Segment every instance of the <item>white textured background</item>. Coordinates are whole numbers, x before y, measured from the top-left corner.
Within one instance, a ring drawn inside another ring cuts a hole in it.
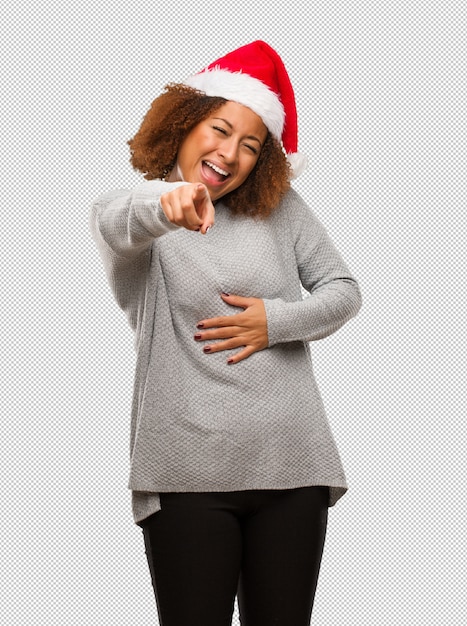
[[[2,342],[0,461],[1,485],[0,623],[13,626],[156,625],[157,617],[139,529],[132,522],[127,488],[129,417],[134,357],[130,329],[112,299],[87,226],[89,202],[106,189],[134,186],[141,179],[130,169],[126,142],[136,131],[149,104],[167,82],[181,80],[229,50],[259,37],[266,40],[281,53],[295,86],[299,113],[301,150],[310,156],[311,167],[295,186],[318,212],[362,285],[365,304],[359,316],[336,335],[314,345],[315,367],[352,489],[332,511],[312,624],[316,626],[447,626],[467,623],[466,600],[465,475],[466,361],[461,342],[465,335],[466,137],[466,4],[460,1],[384,0],[285,0],[218,2],[96,1],[89,3],[54,1],[39,3],[8,3],[1,10],[1,197],[0,225]]]

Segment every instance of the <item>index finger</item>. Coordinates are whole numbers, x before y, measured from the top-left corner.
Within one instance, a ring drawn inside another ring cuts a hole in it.
[[[206,234],[211,227],[214,226],[215,221],[214,217],[215,213],[214,207],[212,205],[212,209],[208,211],[207,215],[204,219],[202,226],[201,225],[200,230],[203,235]]]
[[[209,228],[213,226],[215,222],[215,209],[208,190],[204,184],[201,183],[197,184],[193,193],[193,200],[197,214],[201,221],[200,232],[205,235]]]
[[[197,323],[197,328],[203,329],[219,327],[237,326],[241,325],[238,322],[238,313],[230,316],[225,316],[213,318],[209,318],[201,321]]]

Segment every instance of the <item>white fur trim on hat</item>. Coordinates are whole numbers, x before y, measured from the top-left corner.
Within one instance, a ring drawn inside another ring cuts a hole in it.
[[[291,167],[291,178],[295,179],[307,168],[308,164],[308,159],[306,155],[299,152],[287,154],[287,159]]]
[[[184,84],[203,92],[209,97],[221,97],[238,103],[248,107],[262,119],[265,125],[275,138],[280,142],[284,125],[285,115],[283,106],[276,94],[261,81],[247,74],[240,72],[230,72],[216,67],[191,76],[185,80]]]

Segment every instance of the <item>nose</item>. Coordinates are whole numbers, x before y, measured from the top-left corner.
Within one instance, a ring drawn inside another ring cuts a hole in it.
[[[221,158],[227,163],[232,163],[236,161],[238,154],[238,143],[236,139],[232,137],[227,137],[218,148],[218,153]]]

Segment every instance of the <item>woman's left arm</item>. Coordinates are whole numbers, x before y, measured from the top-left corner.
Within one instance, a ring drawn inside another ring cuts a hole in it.
[[[195,335],[195,340],[205,342],[204,350],[208,353],[243,348],[229,357],[228,363],[237,363],[255,352],[276,344],[295,341],[310,341],[323,338],[335,332],[359,312],[361,304],[361,293],[358,285],[321,223],[298,196],[293,194],[295,201],[298,205],[293,212],[294,222],[289,229],[292,239],[288,252],[294,256],[301,282],[309,295],[305,299],[289,301],[279,298],[273,299],[247,298],[234,294],[221,296],[225,302],[244,311],[232,315],[201,320],[198,326],[199,330]],[[224,340],[213,344],[208,341]],[[288,227],[283,224],[283,231]]]
[[[301,282],[308,295],[302,300],[289,302],[279,299],[264,300],[268,326],[268,346],[293,341],[311,341],[323,338],[335,332],[358,313],[361,306],[361,294],[358,284],[323,226],[308,208],[295,242],[295,254]]]

